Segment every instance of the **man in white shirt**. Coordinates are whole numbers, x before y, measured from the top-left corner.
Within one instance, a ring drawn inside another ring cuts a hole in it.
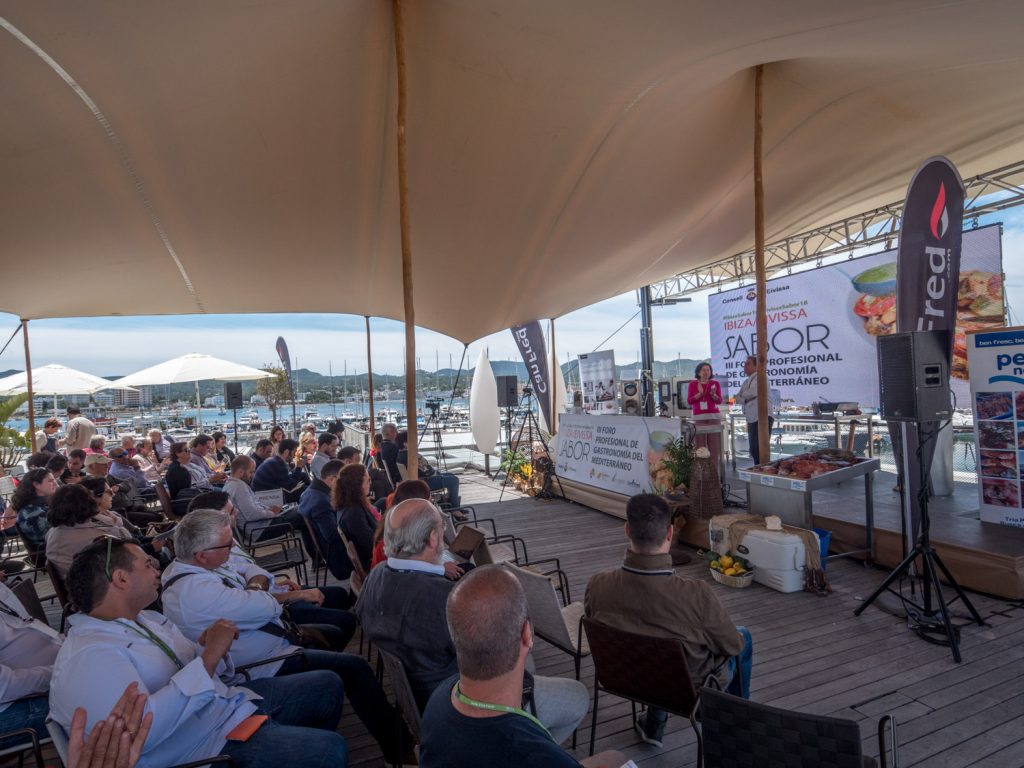
[[[89,725],[104,719],[129,683],[137,683],[139,691],[148,695],[146,711],[153,714],[152,726],[137,765],[143,768],[158,768],[226,753],[244,768],[279,768],[283,765],[326,766],[344,765],[348,756],[345,741],[336,733],[344,692],[336,676],[323,672],[308,672],[288,678],[255,680],[242,687],[228,686],[220,676],[235,677],[229,654],[238,630],[230,621],[214,620],[192,643],[164,615],[143,609],[158,596],[159,574],[151,559],[136,544],[108,538],[89,545],[76,556],[67,578],[70,597],[82,612],[71,616],[69,633],[55,661],[50,691],[51,717],[68,732],[75,708],[85,708]],[[258,726],[248,741],[231,741],[226,737],[239,726]],[[271,718],[259,726],[250,716],[265,714]]]
[[[313,477],[317,479],[321,478],[321,471],[324,465],[329,461],[335,458],[339,445],[339,440],[337,436],[329,432],[324,432],[319,435],[318,440],[318,448],[311,461],[310,466],[310,470]]]
[[[747,423],[748,451],[755,466],[761,463],[759,451],[758,406],[757,383],[757,357],[751,354],[744,362],[744,374],[747,376],[735,398],[736,402],[742,404],[744,416]],[[769,415],[768,424],[768,431],[771,435],[773,419]]]
[[[67,418],[65,448],[68,451],[75,449],[89,449],[91,439],[97,432],[97,428],[93,422],[81,414],[81,410],[76,406],[68,406],[67,411]]]
[[[47,737],[45,722],[49,706],[47,698],[53,665],[64,638],[47,624],[32,618],[12,591],[4,584],[0,584],[0,733],[25,728],[33,728],[42,739]]]
[[[149,431],[148,436],[152,444],[154,453],[157,459],[156,463],[158,464],[166,459],[172,459],[171,452],[172,443],[163,437],[162,432],[158,429],[153,429]]]
[[[229,516],[223,512],[207,509],[195,509],[183,518],[175,529],[174,540],[177,559],[164,571],[162,599],[165,613],[181,630],[186,637],[197,639],[209,624],[217,618],[228,619],[238,628],[238,637],[231,649],[231,659],[235,664],[244,665],[294,653],[301,650],[296,644],[298,640],[282,620],[283,605],[254,578],[247,579],[232,567],[229,561],[234,543]],[[345,693],[353,708],[384,750],[388,763],[402,757],[396,737],[396,727],[403,727],[401,717],[388,702],[370,666],[358,655],[320,650],[306,649],[302,654],[260,666],[252,671],[253,677],[283,676],[310,669],[333,671],[343,681]]]

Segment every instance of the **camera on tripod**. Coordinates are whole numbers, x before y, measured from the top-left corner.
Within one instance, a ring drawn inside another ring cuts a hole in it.
[[[438,399],[427,399],[424,404],[429,411],[431,416],[435,417],[438,415],[440,408],[442,404],[442,401]]]
[[[522,395],[529,396],[533,394],[533,389],[528,385],[524,385],[522,388]]]

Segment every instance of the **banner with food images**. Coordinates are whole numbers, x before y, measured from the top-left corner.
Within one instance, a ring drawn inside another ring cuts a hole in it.
[[[879,404],[875,337],[896,332],[896,249],[767,281],[769,387],[779,389],[784,403],[807,405],[817,401],[856,402],[873,408]],[[970,400],[965,332],[1004,326],[1001,238],[1001,225],[996,224],[964,232],[957,298],[957,320],[952,363],[953,389],[958,407],[968,407]],[[711,358],[716,378],[734,391],[743,383],[743,360],[756,351],[755,293],[752,286],[709,295]]]
[[[1021,468],[1024,463],[1024,326],[990,331],[968,331],[965,342],[970,366],[970,384],[975,416],[975,436],[977,456],[978,487],[981,520],[1024,528],[1024,512]]]
[[[614,352],[609,350],[578,355],[578,367],[583,398],[583,411],[589,414],[617,414],[619,409],[616,394],[616,381]]]

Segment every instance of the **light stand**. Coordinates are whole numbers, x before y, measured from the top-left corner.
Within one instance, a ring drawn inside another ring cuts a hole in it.
[[[899,598],[907,610],[908,615],[917,623],[916,631],[925,640],[951,647],[954,662],[961,663],[959,626],[953,625],[948,608],[958,598],[969,612],[973,621],[980,626],[986,625],[967,596],[933,547],[930,540],[930,517],[928,509],[927,470],[922,461],[918,460],[921,478],[919,497],[921,511],[920,530],[915,546],[905,558],[887,577],[865,602],[853,612],[857,617],[883,593],[887,591]],[[919,557],[922,563],[922,605],[891,588],[892,583],[905,576],[913,578],[914,564]],[[939,576],[940,571],[956,594],[951,600],[946,599]],[[934,430],[918,447],[917,451],[919,460],[924,445],[938,433],[940,427]],[[920,435],[922,423],[918,422],[918,432]],[[905,477],[904,483],[909,487],[909,483]]]
[[[533,410],[533,391],[531,387],[525,386],[522,391],[522,398],[516,411],[524,414],[522,426],[519,428],[514,445],[512,443],[513,425],[512,413],[509,414],[508,425],[509,447],[509,455],[514,456],[519,453],[524,433],[528,434],[530,440],[535,434],[542,444],[546,455],[550,458],[550,449],[540,429]],[[545,487],[537,494],[537,498],[566,498],[557,474],[552,474],[558,485],[559,494],[557,496]],[[509,472],[506,470],[499,498],[499,503],[501,501],[505,490],[509,482]],[[531,467],[532,465],[532,443],[530,449]]]
[[[428,432],[435,445],[435,453],[439,471],[447,472],[446,460],[444,456],[442,430],[439,415],[439,409],[442,403],[438,400],[426,400],[425,405],[429,412],[429,416],[425,422],[423,431],[419,434],[419,441],[418,446],[422,444]]]

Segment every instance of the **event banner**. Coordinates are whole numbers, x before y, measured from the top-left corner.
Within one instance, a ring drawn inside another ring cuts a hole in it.
[[[680,420],[654,417],[624,416],[596,416],[563,414],[560,418],[560,425],[555,452],[556,471],[559,476],[582,483],[629,496],[639,493],[652,491],[666,446],[671,441],[679,437]]]
[[[896,331],[896,250],[889,251],[771,280],[767,284],[769,383],[780,391],[783,401],[806,406],[816,401],[855,402],[871,407],[879,405],[875,337]],[[960,408],[969,402],[965,331],[996,328],[1004,325],[1001,242],[1001,224],[964,232],[957,301],[957,325],[952,362],[953,390]],[[708,296],[712,363],[716,378],[735,392],[742,383],[744,358],[756,351],[755,293],[753,287],[744,287]]]
[[[1021,468],[1024,463],[1024,326],[993,331],[968,332],[967,339],[971,391],[974,405],[976,450],[981,520],[1024,528],[1024,513],[1022,509]]]
[[[583,398],[583,411],[589,414],[618,414],[614,352],[609,350],[578,355],[578,367]]]
[[[539,322],[535,320],[528,323],[514,326],[510,329],[515,339],[525,365],[530,384],[545,420],[545,424],[549,425],[553,423],[551,417],[551,396],[549,386],[548,362],[543,332]]]

